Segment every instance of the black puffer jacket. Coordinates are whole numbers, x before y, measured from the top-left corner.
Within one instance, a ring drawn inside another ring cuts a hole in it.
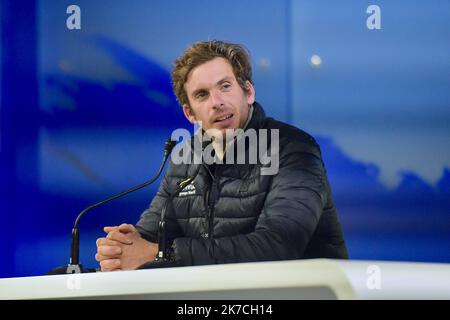
[[[203,164],[193,184],[173,200],[173,206],[168,206],[166,234],[168,241],[174,244],[176,258],[184,265],[191,265],[313,258],[349,258],[328,182],[319,147],[311,136],[299,129],[265,116],[263,109],[259,104],[255,103],[252,117],[246,128],[261,129],[279,129],[279,170],[277,175],[260,175],[261,164],[219,164],[208,166]],[[169,194],[175,190],[177,182],[194,175],[199,165],[175,165],[171,162],[158,191],[149,208],[142,215],[136,227],[144,238],[157,243],[157,233],[160,213]]]

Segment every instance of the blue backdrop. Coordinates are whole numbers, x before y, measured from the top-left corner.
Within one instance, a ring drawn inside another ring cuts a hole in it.
[[[47,0],[25,1],[2,0],[0,8],[1,25],[0,176],[2,230],[0,234],[0,277],[41,275],[50,269],[68,262],[71,230],[75,217],[87,205],[145,180],[155,172],[162,156],[162,144],[176,127],[192,128],[184,118],[171,90],[170,73],[173,61],[193,42],[208,39],[221,39],[245,44],[251,52],[257,98],[269,115],[302,128],[315,136],[321,146],[351,258],[388,260],[450,262],[450,55],[450,2],[443,0],[428,2],[415,0],[383,1],[321,1],[291,0],[205,1],[84,0],[72,2]],[[156,192],[157,184],[89,213],[81,222],[81,263],[94,268],[95,239],[103,235],[102,226],[136,222]],[[81,29],[68,30],[66,8],[75,3],[81,10]],[[370,3],[381,7],[381,30],[369,30],[366,25]]]

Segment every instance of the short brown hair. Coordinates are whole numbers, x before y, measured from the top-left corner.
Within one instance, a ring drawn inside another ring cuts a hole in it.
[[[188,76],[192,69],[215,58],[220,57],[225,58],[231,65],[237,81],[244,91],[247,91],[246,80],[253,84],[252,79],[252,72],[250,58],[248,50],[242,45],[215,40],[210,40],[196,43],[190,47],[175,61],[172,73],[172,82],[173,90],[181,106],[185,104],[189,105],[189,100],[184,85],[187,80]]]

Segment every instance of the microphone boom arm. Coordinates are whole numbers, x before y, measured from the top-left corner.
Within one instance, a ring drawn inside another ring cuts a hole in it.
[[[143,188],[151,184],[159,178],[168,159],[170,154],[174,147],[177,141],[173,141],[170,137],[165,143],[164,148],[164,156],[162,162],[156,175],[151,179],[143,183],[125,191],[119,193],[94,204],[86,208],[80,212],[75,221],[71,236],[71,252],[70,261],[65,273],[78,273],[83,272],[81,265],[79,263],[79,231],[78,227],[80,220],[88,211],[118,198],[126,195],[130,193]],[[61,267],[55,269],[56,273],[61,273]]]

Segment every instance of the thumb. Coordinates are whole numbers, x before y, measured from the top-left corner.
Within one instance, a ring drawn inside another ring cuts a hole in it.
[[[127,224],[123,223],[125,224],[121,224],[118,228],[119,231],[125,233],[133,233],[138,232],[136,228],[131,224]]]

